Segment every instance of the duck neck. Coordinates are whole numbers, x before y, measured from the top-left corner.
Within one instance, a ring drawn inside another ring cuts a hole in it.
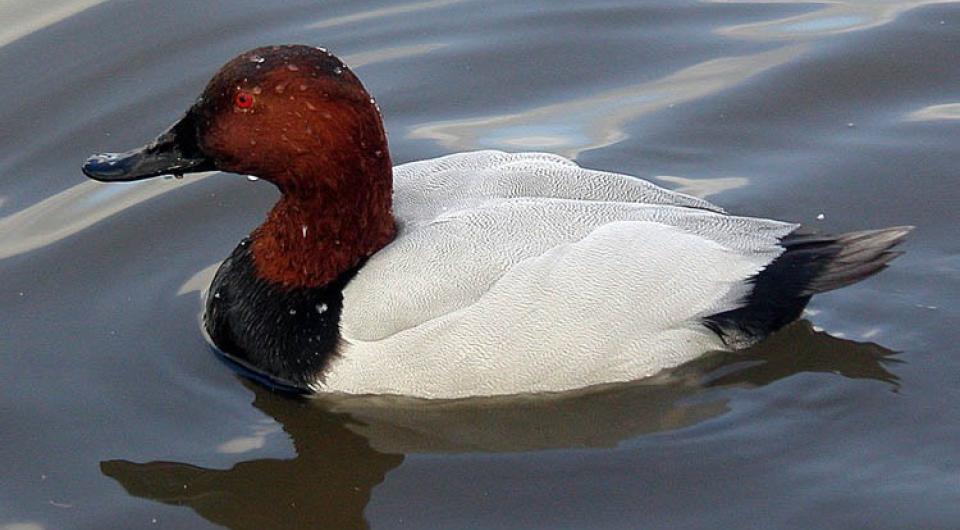
[[[392,175],[388,164],[385,174],[376,179],[355,180],[332,189],[293,190],[281,188],[283,195],[269,213],[265,222],[251,234],[251,250],[258,275],[272,283],[291,288],[313,288],[327,285],[388,244],[395,235],[395,222],[391,211],[392,189]]]

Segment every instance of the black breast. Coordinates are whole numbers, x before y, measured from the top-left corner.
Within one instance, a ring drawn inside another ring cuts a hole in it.
[[[204,317],[205,327],[214,344],[241,373],[270,386],[289,391],[309,392],[309,385],[321,377],[325,368],[337,351],[340,337],[339,324],[343,301],[342,290],[355,273],[355,269],[343,274],[332,283],[318,288],[289,288],[269,282],[257,276],[248,240],[244,240],[220,266],[208,292]]]

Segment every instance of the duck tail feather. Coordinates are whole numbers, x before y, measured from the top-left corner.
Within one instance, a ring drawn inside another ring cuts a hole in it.
[[[814,252],[822,255],[823,264],[821,270],[810,281],[801,294],[811,295],[844,287],[862,280],[884,269],[890,261],[904,253],[892,250],[895,246],[899,245],[914,228],[908,225],[888,228],[846,233],[822,242]],[[792,247],[790,241],[783,241],[788,254]]]
[[[881,229],[852,232],[835,236],[814,233],[792,232],[779,242],[786,250],[765,268],[751,279],[752,289],[741,306],[736,309],[708,316],[704,320],[705,325],[719,335],[730,348],[739,349],[753,344],[798,318],[813,295],[847,286],[862,280],[882,270],[903,252],[893,250],[913,230],[913,226],[900,226]]]

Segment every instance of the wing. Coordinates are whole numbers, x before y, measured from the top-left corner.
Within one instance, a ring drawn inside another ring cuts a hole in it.
[[[559,246],[578,242],[605,225],[619,221],[644,222],[632,234],[634,240],[624,240],[618,251],[636,260],[636,267],[647,268],[664,263],[674,267],[686,266],[680,259],[655,244],[658,226],[694,236],[706,247],[713,245],[748,263],[755,273],[784,250],[777,244],[780,238],[795,229],[796,225],[761,219],[729,216],[708,211],[674,206],[554,199],[521,198],[488,200],[473,207],[450,211],[428,222],[406,225],[395,241],[372,257],[345,289],[345,306],[341,324],[344,336],[365,341],[379,340],[473,304],[511,269],[526,260],[543,256]],[[691,284],[703,282],[690,270],[683,278]]]
[[[748,280],[784,251],[778,242],[797,225],[762,219],[728,216],[712,204],[627,176],[585,170],[558,156],[538,154],[513,155],[485,150],[396,167],[394,208],[400,230],[395,241],[370,258],[344,291],[344,307],[341,319],[342,354],[333,362],[321,385],[330,390],[360,393],[389,393],[441,397],[558,390],[642,377],[724,345],[702,324],[702,317],[737,308],[749,290]]]
[[[722,209],[704,200],[656,186],[650,182],[630,176],[581,168],[571,160],[556,155],[543,153],[522,153],[514,154],[490,150],[455,154],[433,159],[405,164],[394,168],[395,191],[394,208],[397,218],[406,223],[428,222],[447,211],[471,207],[489,199],[500,198],[554,198],[575,200],[675,205],[723,213]]]
[[[447,267],[451,255],[440,252],[422,260],[403,260],[396,268],[372,262],[378,282],[390,279],[401,283],[383,284],[368,298],[348,287],[345,303],[361,313],[344,314],[345,353],[334,361],[324,383],[331,390],[361,393],[391,393],[448,398],[464,396],[559,390],[645,377],[722,346],[720,339],[701,324],[700,318],[736,306],[746,290],[746,280],[782,251],[776,244],[778,235],[793,229],[792,225],[724,216],[677,207],[588,203],[540,200],[499,203],[432,226],[432,241],[447,240],[438,246],[452,252],[460,244],[472,250],[455,252],[456,260],[475,254],[455,267]],[[510,237],[475,239],[483,229],[467,235],[470,227],[481,227],[495,219]],[[580,226],[579,233],[558,228],[557,224]],[[373,286],[373,277],[365,277],[357,285]],[[507,248],[494,257],[490,250]],[[470,290],[472,285],[484,285],[483,290]],[[433,304],[447,305],[440,311]],[[390,250],[402,252],[402,245]]]

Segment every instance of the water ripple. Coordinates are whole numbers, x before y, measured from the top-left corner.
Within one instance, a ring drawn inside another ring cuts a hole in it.
[[[956,0],[837,0],[833,1],[816,2],[823,7],[813,12],[773,20],[727,27],[717,30],[719,34],[743,38],[766,40],[787,40],[800,39],[804,40],[842,33],[863,30],[883,25],[897,18],[900,14],[922,6],[935,4],[950,3]],[[707,0],[708,2],[738,4],[752,3],[769,4],[798,4],[797,0]]]
[[[467,0],[428,0],[430,1],[417,2],[395,6],[364,11],[348,15],[338,16],[326,19],[311,24],[306,27],[312,29],[323,29],[381,18],[444,7],[465,2]]]
[[[929,106],[912,112],[908,114],[904,117],[904,121],[929,121],[952,120],[960,120],[960,103],[948,103]]]
[[[574,158],[584,151],[609,146],[625,139],[624,126],[639,117],[678,104],[704,97],[735,86],[760,73],[796,58],[805,50],[801,44],[750,55],[712,59],[678,71],[661,79],[597,93],[585,97],[532,108],[523,112],[431,122],[413,126],[407,134],[407,138],[432,140],[450,150],[466,150],[494,148],[547,150]]]
[[[54,0],[33,0],[29,2],[7,1],[0,3],[0,16],[6,22],[0,30],[0,48],[21,38],[104,2],[106,0],[76,0],[72,1]]]

